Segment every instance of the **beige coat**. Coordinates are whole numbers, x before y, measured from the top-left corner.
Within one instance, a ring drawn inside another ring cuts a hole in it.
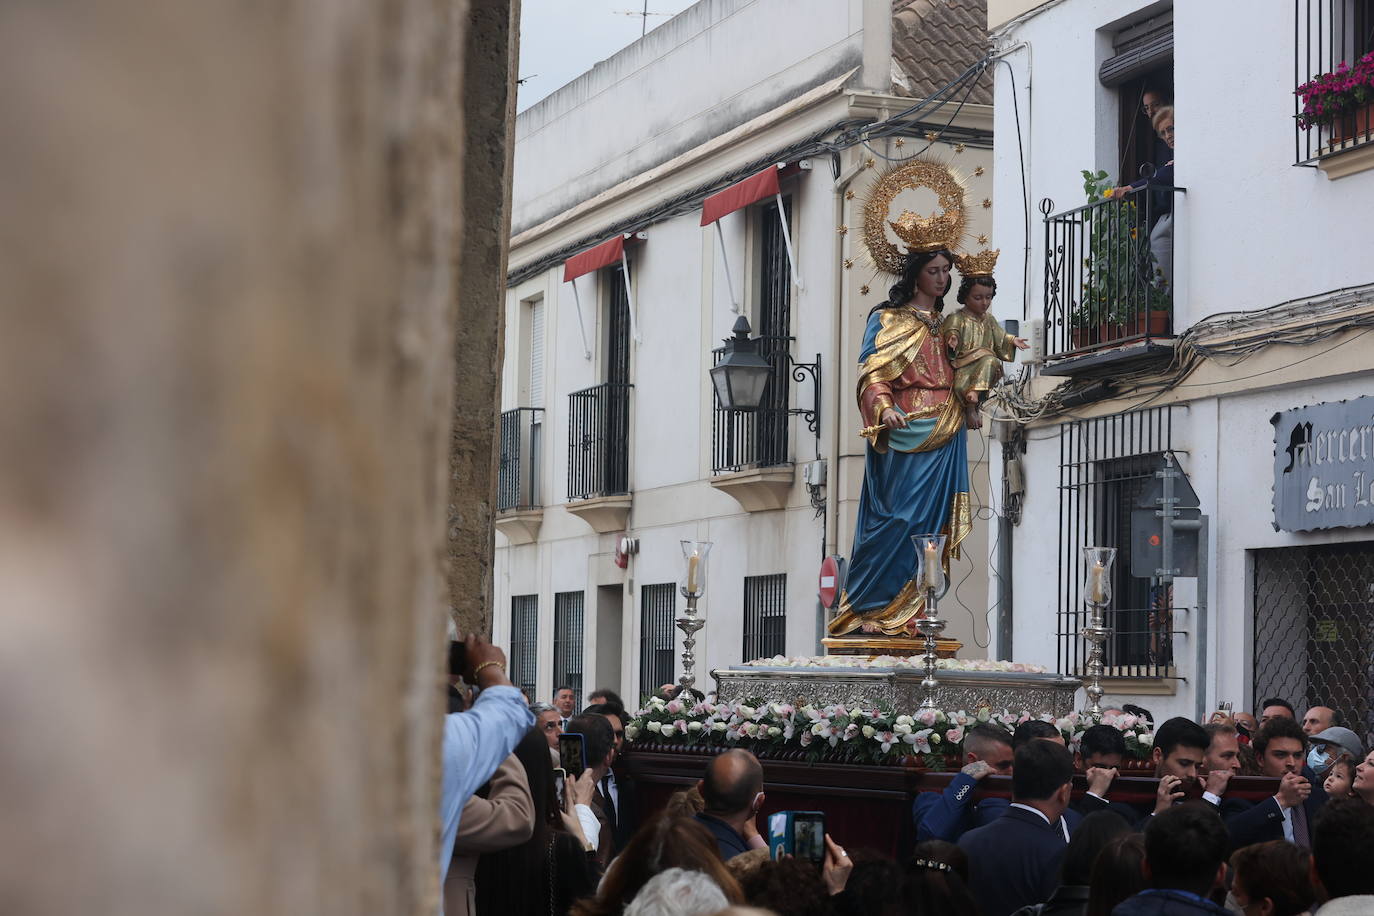
[[[444,916],[471,916],[475,911],[475,872],[479,855],[506,850],[529,840],[534,830],[534,808],[526,774],[523,765],[513,755],[506,758],[492,777],[489,798],[473,796],[463,807],[453,854],[444,886]]]

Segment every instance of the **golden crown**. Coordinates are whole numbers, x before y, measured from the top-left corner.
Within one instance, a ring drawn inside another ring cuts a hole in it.
[[[956,265],[962,277],[992,276],[997,260],[1001,249],[985,249],[975,254],[963,254],[955,256]]]
[[[899,217],[888,224],[911,252],[927,252],[954,249],[964,235],[965,215],[961,207],[949,207],[936,216],[924,217],[910,211],[903,211]]]

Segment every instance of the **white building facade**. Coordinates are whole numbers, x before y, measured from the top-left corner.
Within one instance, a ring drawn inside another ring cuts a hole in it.
[[[1294,125],[1296,87],[1374,49],[1374,4],[1352,0],[1268,0],[1255,4],[1138,2],[1130,0],[992,0],[988,24],[996,55],[996,238],[1004,252],[1025,250],[998,271],[1002,287],[1027,289],[1025,319],[1042,327],[1038,363],[1027,370],[1014,423],[1001,423],[1007,445],[991,473],[1016,491],[1021,515],[1010,539],[1014,604],[997,653],[1077,673],[1084,663],[1081,546],[1118,547],[1107,654],[1108,703],[1139,702],[1159,717],[1204,715],[1223,701],[1251,710],[1267,696],[1336,707],[1362,736],[1374,733],[1374,513],[1367,480],[1374,471],[1374,258],[1367,231],[1374,198],[1374,136],[1357,120],[1306,130]],[[1185,472],[1208,524],[1198,572],[1167,585],[1141,572],[1158,544],[1132,537],[1132,516],[1166,458]],[[1177,140],[1173,178],[1117,201],[1086,206],[1083,171],[1104,171],[1113,185],[1132,181],[1143,164],[1165,165],[1140,106],[1151,89],[1173,96]],[[1172,282],[1165,284],[1149,237],[1164,209],[1173,220]]]
[[[991,232],[991,73],[956,82],[986,48],[984,6],[964,0],[946,6],[883,0],[704,0],[522,114],[518,120],[507,318],[494,637],[510,651],[513,677],[535,699],[566,683],[583,699],[596,686],[611,687],[630,701],[681,675],[681,539],[713,542],[696,655],[698,684],[710,688],[708,670],[761,656],[818,654],[827,613],[817,601],[819,563],[850,548],[864,456],[853,386],[865,318],[893,280],[867,266],[858,238],[865,189],[887,165],[923,151],[950,161],[968,176],[973,235]],[[722,411],[708,373],[740,314],[747,317],[775,371],[763,409],[754,415]],[[982,523],[954,574],[957,595],[949,630],[977,658],[989,643],[987,529]],[[772,169],[777,189],[713,220],[702,219],[705,198]],[[987,443],[975,434],[969,443],[977,506],[987,504]],[[960,90],[942,105],[917,102],[954,82]],[[857,133],[877,123],[891,128],[860,143]]]

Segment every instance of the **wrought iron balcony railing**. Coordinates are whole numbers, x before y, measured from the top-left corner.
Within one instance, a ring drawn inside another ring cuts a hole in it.
[[[629,397],[634,385],[626,383],[604,383],[569,394],[569,429],[568,499],[576,500],[628,493],[628,469]]]
[[[500,419],[500,442],[497,490],[497,511],[537,508],[542,505],[539,478],[542,462],[543,408],[517,408],[502,412]]]
[[[1045,311],[1046,356],[1051,359],[1151,338],[1173,336],[1173,238],[1174,202],[1185,189],[1152,183],[1120,198],[1097,201],[1063,213],[1052,214],[1053,202],[1047,198],[1040,205],[1045,217]]]

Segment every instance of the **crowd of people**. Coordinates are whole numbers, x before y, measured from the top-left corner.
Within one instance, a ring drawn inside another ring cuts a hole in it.
[[[1173,718],[1154,729],[1152,756],[1159,787],[1151,802],[1113,796],[1127,747],[1119,729],[1094,724],[1071,749],[1053,725],[1031,719],[1010,733],[995,725],[974,726],[963,741],[963,767],[943,790],[919,793],[910,812],[915,846],[901,862],[863,847],[865,837],[825,835],[813,854],[779,855],[775,824],[765,817],[764,765],[747,749],[727,749],[706,761],[697,783],[676,791],[658,811],[643,811],[634,782],[615,772],[630,717],[615,692],[598,689],[579,713],[572,688],[559,688],[550,704],[532,704],[506,679],[502,652],[476,636],[468,638],[463,681],[483,688],[464,711],[448,716],[445,736],[441,862],[444,911],[448,916],[526,914],[561,916],[704,916],[718,913],[820,916],[927,914],[934,916],[1187,916],[1224,913],[1273,916],[1374,914],[1374,756],[1330,707],[1314,706],[1299,720],[1291,703],[1265,700],[1258,716],[1217,714],[1208,724]],[[1242,773],[1278,779],[1272,798],[1240,798],[1230,781]],[[1010,799],[979,793],[979,783],[992,774],[1010,776]],[[576,736],[581,772],[570,766],[564,735]],[[1084,774],[1087,791],[1074,798],[1074,774]]]

